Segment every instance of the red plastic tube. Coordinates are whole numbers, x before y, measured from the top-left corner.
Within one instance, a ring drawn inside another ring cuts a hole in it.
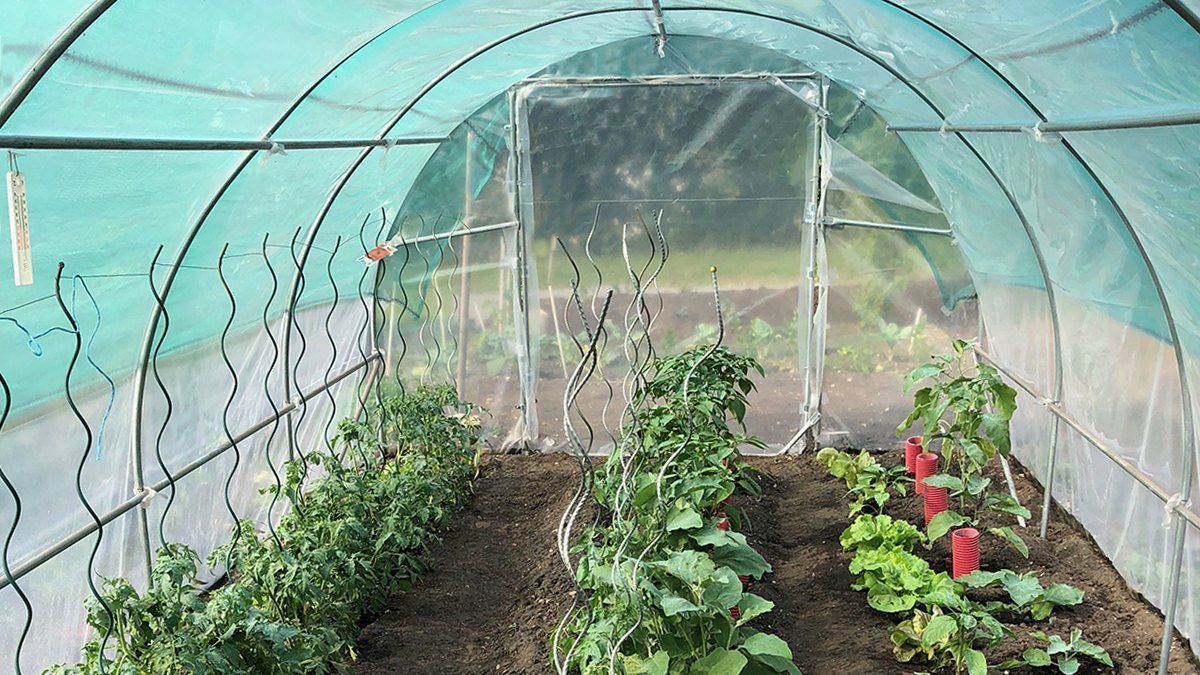
[[[911,475],[915,474],[916,468],[916,459],[918,455],[924,452],[921,436],[914,436],[907,439],[905,445],[905,464],[906,472]]]
[[[752,578],[748,575],[739,575],[739,580],[743,587],[748,587],[751,582]]]
[[[717,522],[716,520],[715,526],[717,530],[725,531],[729,531],[729,522],[727,517],[723,513],[718,515]]]
[[[729,608],[729,613],[731,617],[734,621],[739,621],[741,617],[740,612],[740,608],[736,605]]]
[[[951,534],[952,558],[952,578],[957,578],[975,571],[979,570],[979,539],[980,533],[974,528],[967,527],[954,530]]]
[[[939,456],[932,453],[922,453],[916,456],[915,477],[917,494],[923,494],[925,490],[923,480],[928,477],[937,474],[939,466]]]
[[[926,486],[924,492],[924,509],[925,523],[927,526],[934,516],[947,510],[948,506],[948,493],[947,489],[942,487]]]

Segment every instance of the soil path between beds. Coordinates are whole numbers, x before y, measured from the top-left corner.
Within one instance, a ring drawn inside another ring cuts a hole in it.
[[[370,674],[524,674],[550,672],[547,647],[550,631],[569,605],[572,585],[554,544],[559,518],[574,493],[578,475],[578,465],[567,455],[521,456],[490,455],[486,458],[471,504],[454,518],[451,528],[425,558],[431,567],[411,592],[391,598],[384,613],[365,629],[359,641],[360,658],[355,672]]]
[[[548,664],[548,636],[569,603],[572,585],[553,544],[560,514],[574,492],[578,470],[572,459],[562,455],[540,456],[488,456],[471,505],[455,518],[451,530],[428,552],[429,571],[411,592],[391,599],[385,612],[363,630],[357,673],[524,674],[553,673]],[[850,590],[849,557],[840,550],[838,537],[847,524],[844,489],[808,456],[750,459],[762,472],[763,496],[734,498],[746,509],[748,538],[773,566],[775,571],[749,589],[776,604],[775,610],[753,624],[788,640],[797,665],[806,675],[912,673],[928,669],[896,663],[888,637],[893,620],[870,609],[861,593]],[[1015,569],[1034,569],[1043,580],[1066,581],[1085,590],[1084,606],[1059,610],[1048,630],[1065,634],[1075,626],[1111,651],[1119,673],[1152,673],[1156,662],[1161,615],[1127,587],[1093,543],[1060,511],[1053,516],[1051,542],[1041,542],[1030,532],[1031,558],[1028,564],[993,549],[984,556]],[[1020,467],[1014,467],[1021,498],[1037,515],[1037,489]],[[1186,645],[1177,643],[1170,673],[1199,673]],[[916,517],[915,498],[896,505],[897,516]],[[926,555],[939,570],[945,553],[937,548]],[[1016,627],[1021,635],[1036,627]]]

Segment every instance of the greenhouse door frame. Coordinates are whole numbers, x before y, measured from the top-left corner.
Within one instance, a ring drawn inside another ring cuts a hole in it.
[[[517,358],[521,392],[522,428],[518,439],[528,447],[539,439],[536,401],[537,367],[533,360],[530,314],[529,266],[528,257],[536,224],[533,218],[531,151],[528,121],[528,92],[538,87],[617,87],[686,86],[755,83],[775,84],[795,96],[798,103],[814,110],[813,140],[801,235],[801,251],[806,263],[802,271],[806,293],[798,301],[798,310],[808,317],[803,335],[797,336],[797,355],[804,368],[804,381],[798,412],[800,421],[797,433],[780,449],[781,453],[793,450],[805,438],[814,443],[819,433],[827,301],[828,293],[824,236],[826,178],[823,169],[827,160],[826,126],[829,77],[817,72],[794,73],[687,74],[644,76],[559,76],[527,78],[509,87],[510,137],[513,164],[511,193],[517,230],[513,294],[517,328]],[[815,84],[816,98],[811,100],[791,84]]]

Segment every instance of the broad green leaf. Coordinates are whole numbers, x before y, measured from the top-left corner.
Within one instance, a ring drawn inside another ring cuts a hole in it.
[[[953,617],[946,615],[939,615],[930,620],[921,634],[921,643],[925,646],[930,647],[938,645],[957,629],[957,624]]]
[[[915,605],[916,597],[910,594],[904,596],[900,596],[890,593],[882,593],[878,594],[868,594],[868,604],[873,608],[879,611],[887,613],[893,613],[911,610]]]
[[[1069,647],[1059,635],[1051,635],[1048,641],[1048,645],[1046,649],[1047,653],[1052,656],[1059,654],[1065,654],[1071,651]]]
[[[689,506],[681,507],[677,504],[670,509],[667,516],[666,527],[667,531],[687,530],[699,528],[703,525],[703,520],[700,514]]]
[[[1063,675],[1073,675],[1079,671],[1080,663],[1075,656],[1064,656],[1059,657],[1056,664]]]
[[[750,637],[740,646],[746,653],[756,656],[776,656],[790,660],[793,658],[793,653],[785,641],[777,636],[765,633],[756,633]]]
[[[770,611],[774,608],[774,603],[752,593],[744,593],[737,604],[741,618],[738,620],[737,625],[744,625],[753,619]]]
[[[1045,650],[1038,648],[1030,648],[1023,652],[1022,657],[1026,663],[1032,666],[1039,667],[1043,667],[1051,665],[1052,661],[1050,656]]]
[[[951,529],[967,523],[968,519],[964,516],[954,511],[949,510],[938,514],[932,518],[927,526],[927,536],[929,541],[932,542],[948,533]]]
[[[793,662],[793,653],[785,641],[777,636],[765,633],[756,633],[744,641],[740,648],[748,654],[756,661],[768,666],[777,672],[795,672],[796,668]]]
[[[993,443],[1001,455],[1007,456],[1011,451],[1009,425],[1009,416],[998,413],[985,413],[981,416],[984,432]]]
[[[990,571],[978,570],[969,574],[958,577],[956,581],[974,589],[981,588],[991,585],[1000,581],[1005,575],[1010,573],[1006,570],[998,571]]]
[[[756,579],[760,579],[772,569],[770,565],[759,553],[749,546],[744,544],[735,544],[715,548],[711,553],[713,562],[718,566],[723,566],[732,569],[735,574],[750,576]]]
[[[684,613],[699,611],[701,608],[690,601],[672,593],[666,593],[659,598],[658,603],[666,616],[673,616]]]
[[[1028,548],[1023,539],[1013,531],[1011,527],[999,527],[989,528],[988,532],[1003,539],[1019,553],[1027,559],[1029,554]]]
[[[1041,584],[1032,573],[1020,575],[1009,573],[1002,580],[1002,585],[1015,604],[1023,606],[1028,604],[1040,596],[1043,591]]]
[[[719,648],[714,650],[703,658],[696,661],[688,671],[689,675],[739,675],[748,663],[747,657],[740,652]]]
[[[938,364],[932,363],[926,363],[910,371],[904,380],[904,390],[908,391],[913,385],[922,380],[936,376],[941,372],[941,368]]]
[[[1082,640],[1076,640],[1074,643],[1075,648],[1078,653],[1085,655],[1108,666],[1112,667],[1113,663],[1110,656],[1106,650],[1098,645]]]
[[[727,567],[721,567],[715,571],[707,582],[703,594],[703,598],[706,605],[719,611],[723,611],[735,605],[739,600],[742,594],[742,585],[736,574]]]
[[[671,553],[665,562],[656,564],[661,567],[670,575],[692,586],[698,586],[713,574],[716,568],[712,560],[705,553],[693,550]]]
[[[967,649],[963,656],[963,660],[969,675],[987,675],[987,663],[985,655],[980,651],[973,649]]]
[[[660,650],[654,653],[649,659],[636,655],[624,655],[624,672],[628,675],[667,675],[669,671],[669,656],[667,652]]]
[[[1063,583],[1052,583],[1046,589],[1043,598],[1046,601],[1059,606],[1071,606],[1080,604],[1083,600],[1083,592],[1079,589]]]

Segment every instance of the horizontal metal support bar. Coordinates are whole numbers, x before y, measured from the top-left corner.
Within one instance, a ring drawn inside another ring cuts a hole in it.
[[[1179,502],[1175,495],[1164,488],[1105,442],[1062,407],[1060,403],[1052,400],[1042,394],[1030,383],[1001,365],[989,354],[976,344],[973,349],[979,357],[995,368],[1031,396],[1042,402],[1046,409],[1074,430],[1091,445],[1167,505],[1193,526],[1200,529],[1200,516],[1193,511],[1188,504]]]
[[[278,414],[269,416],[234,437],[236,443],[243,442],[279,419],[295,410],[302,402],[310,400],[370,364],[383,358],[382,352],[376,351],[364,360],[301,395],[299,400],[286,402],[279,410]],[[12,578],[18,580],[97,531],[95,521],[80,528],[29,558],[12,567]],[[148,487],[145,493],[133,495],[98,518],[102,526],[107,525],[140,506],[151,492],[160,492],[171,485],[165,478]],[[173,480],[178,481],[220,456],[232,448],[233,444],[226,440],[172,474]],[[9,579],[0,577],[0,591],[9,585]]]
[[[888,125],[888,130],[896,132],[997,133],[1040,132],[1045,133],[1079,132],[1149,128],[1200,124],[1200,111],[1186,111],[1177,113],[1166,113],[1159,115],[1131,117],[1120,117],[1108,119],[1054,121],[1017,124],[913,124]]]
[[[835,228],[846,227],[854,227],[887,230],[954,237],[954,232],[949,229],[930,228],[894,223],[887,223],[828,217],[823,220],[824,225]]]
[[[464,227],[454,231],[421,236],[411,239],[397,239],[387,242],[395,248],[432,241],[456,238],[496,231],[510,229],[517,227],[517,220],[502,223],[471,228]]]
[[[754,83],[782,81],[820,81],[821,76],[813,71],[800,73],[761,73],[720,75],[722,74],[687,74],[636,76],[550,76],[529,78],[520,82],[517,86],[523,88],[531,85],[539,87],[548,86],[691,86],[733,83]]]
[[[389,139],[316,139],[278,140],[273,139],[255,140],[110,138],[89,137],[0,135],[0,148],[19,150],[142,151],[276,151],[311,150],[441,144],[445,137],[404,137]]]

